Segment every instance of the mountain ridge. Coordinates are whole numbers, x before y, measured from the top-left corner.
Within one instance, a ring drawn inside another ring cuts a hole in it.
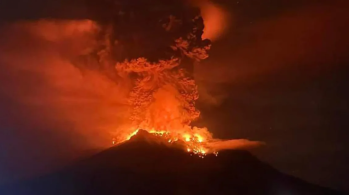
[[[202,195],[217,194],[244,194],[248,195],[297,194],[311,195],[342,194],[342,193],[308,183],[294,177],[283,174],[264,162],[260,161],[249,152],[241,150],[229,150],[220,152],[218,156],[210,154],[202,158],[197,155],[191,154],[183,150],[179,146],[171,147],[159,138],[148,133],[141,132],[129,140],[76,163],[58,172],[3,188],[3,195],[48,195],[106,195],[123,194],[128,195],[145,194],[166,194],[170,195],[185,194],[198,194]]]

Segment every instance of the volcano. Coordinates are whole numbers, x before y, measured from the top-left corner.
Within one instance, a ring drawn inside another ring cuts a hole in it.
[[[180,143],[170,146],[160,138],[145,131],[141,131],[128,141],[108,149],[55,173],[30,180],[7,186],[0,191],[4,195],[130,195],[146,194],[157,195],[175,195],[179,194],[188,195],[236,194],[241,195],[275,195],[282,194],[309,195],[342,194],[342,193],[308,183],[294,177],[283,174],[267,164],[260,161],[248,152],[240,150],[233,150],[221,151],[218,156],[211,154],[204,157],[189,153],[182,149]]]

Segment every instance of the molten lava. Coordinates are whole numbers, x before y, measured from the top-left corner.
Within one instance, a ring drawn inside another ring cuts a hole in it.
[[[153,129],[149,130],[138,129],[129,134],[125,137],[117,142],[113,138],[113,144],[120,144],[129,140],[136,136],[141,131],[145,131],[150,134],[156,137],[159,137],[161,141],[168,144],[166,145],[180,146],[189,153],[197,155],[203,159],[207,154],[213,154],[217,156],[220,150],[237,149],[246,149],[260,146],[265,144],[263,142],[255,141],[251,141],[244,139],[238,139],[226,140],[214,139],[211,134],[206,134],[208,131],[204,128],[199,128],[195,127],[191,129],[184,133],[180,133],[182,130],[172,132],[163,130],[157,130]]]
[[[206,146],[205,141],[207,139],[198,134],[188,134],[190,133],[182,134],[173,134],[168,131],[157,131],[153,129],[148,131],[147,130],[143,130],[153,135],[160,137],[168,142],[168,143],[173,144],[177,142],[179,142],[183,143],[187,151],[187,152],[199,155],[200,157],[204,157],[207,153],[213,153],[218,154],[218,152],[214,151],[212,151]],[[125,141],[129,140],[139,132],[139,128],[129,135]]]

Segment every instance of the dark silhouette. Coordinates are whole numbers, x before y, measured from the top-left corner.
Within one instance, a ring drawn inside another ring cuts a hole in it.
[[[202,195],[221,194],[256,195],[271,194],[324,195],[341,193],[314,185],[281,173],[265,163],[261,162],[248,152],[235,150],[220,152],[219,156],[208,155],[204,158],[186,152],[179,148],[181,143],[171,148],[159,138],[146,132],[140,132],[130,140],[118,146],[113,147],[65,169],[60,172],[5,187],[0,191],[2,195],[109,195],[164,194],[168,195],[183,194],[198,194]]]

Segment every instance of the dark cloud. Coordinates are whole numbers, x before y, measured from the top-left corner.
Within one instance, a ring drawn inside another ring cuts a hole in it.
[[[209,91],[218,86],[213,83],[236,83],[255,80],[262,75],[268,75],[300,68],[308,72],[310,76],[326,70],[332,66],[348,60],[349,40],[347,36],[349,29],[346,24],[349,19],[345,7],[346,3],[333,3],[329,4],[322,4],[308,5],[280,13],[274,17],[270,17],[257,21],[252,21],[247,25],[231,28],[229,35],[214,44],[211,53],[210,58],[200,65],[196,67],[196,78],[203,83],[202,88],[207,88],[203,91]]]
[[[84,19],[92,17],[88,11],[85,0],[74,0],[70,1],[66,0],[55,1],[37,0],[32,1],[28,0],[18,0],[14,1],[10,0],[4,0],[0,2],[0,23],[7,23],[12,21],[25,20],[33,20],[45,18],[62,19]]]
[[[346,119],[348,107],[344,84],[346,76],[342,67],[348,64],[348,18],[346,1],[321,1],[315,0],[305,1],[271,0],[225,1],[216,1],[231,13],[233,23],[226,34],[213,44],[211,55],[207,61],[195,68],[196,79],[200,82],[201,98],[205,103],[209,101],[222,107],[203,109],[204,122],[214,134],[221,138],[248,138],[267,142],[266,151],[260,156],[285,171],[321,184],[341,188],[345,188],[349,173],[346,169],[346,154],[347,128]],[[84,84],[80,72],[65,58],[78,50],[77,46],[86,41],[78,37],[56,41],[57,35],[71,34],[69,25],[43,22],[33,29],[27,29],[39,36],[16,30],[5,31],[1,39],[0,78],[0,121],[2,126],[0,132],[0,182],[18,178],[25,173],[47,170],[58,163],[60,158],[71,159],[85,149],[108,145],[110,134],[100,134],[98,130],[90,127],[112,128],[120,122],[113,120],[123,113],[118,101],[108,98],[110,90],[109,81],[91,72],[86,76],[95,78]],[[44,18],[72,19],[93,17],[87,7],[85,1],[5,1],[0,2],[0,14],[1,22],[6,22]],[[120,93],[115,92],[111,94],[119,100]],[[75,99],[85,102],[77,105]],[[68,81],[74,85],[67,85]]]
[[[5,104],[8,108],[0,111],[3,121],[8,121],[2,130],[3,147],[6,152],[1,156],[4,162],[1,171],[14,171],[14,179],[18,175],[31,173],[42,168],[46,170],[55,165],[58,158],[67,159],[81,156],[82,150],[107,147],[111,145],[114,133],[129,130],[123,126],[128,117],[127,100],[130,90],[132,76],[136,76],[137,72],[131,69],[132,75],[117,75],[115,64],[124,60],[145,57],[157,61],[163,57],[198,57],[205,56],[206,49],[200,50],[201,44],[209,44],[209,40],[203,43],[201,37],[203,26],[201,18],[196,17],[199,13],[199,8],[189,8],[180,1],[172,1],[172,4],[156,1],[152,4],[146,1],[137,2],[119,1],[123,5],[111,4],[106,1],[93,1],[102,7],[93,7],[88,3],[90,16],[97,20],[78,20],[67,11],[57,15],[58,11],[47,12],[54,7],[38,2],[31,4],[23,15],[9,16],[8,24],[1,26],[0,67],[3,71],[0,74],[1,81],[0,88],[0,94],[3,98],[1,104]],[[164,29],[164,25],[169,23],[171,13],[179,20],[177,27],[173,25],[169,28]],[[181,41],[185,42],[182,48],[170,49],[180,35],[184,37]],[[15,2],[21,5],[12,5],[15,10],[21,8],[29,2]],[[63,1],[57,7],[59,11],[66,6]],[[25,153],[22,149],[22,145],[26,145]],[[137,75],[141,78],[143,72]],[[41,17],[50,19],[36,19]],[[43,12],[36,13],[38,9]],[[185,37],[190,33],[190,38]],[[191,53],[192,48],[196,53]],[[65,21],[64,17],[70,17]],[[139,100],[137,95],[135,102]],[[9,142],[19,144],[13,145]]]
[[[347,12],[348,3],[344,1],[291,1],[240,1],[240,5],[235,4],[228,7],[226,2],[226,9],[234,11],[234,24],[227,35],[213,44],[210,58],[194,68],[201,92],[202,119],[199,123],[208,127],[217,137],[244,138],[264,141],[268,144],[256,152],[259,157],[286,172],[315,183],[336,188],[348,190],[347,184],[349,172],[345,165],[349,162],[347,152],[348,145],[346,141],[348,137],[347,129],[348,105],[348,93],[346,87],[349,58],[348,53],[349,44],[347,24],[349,20]],[[219,106],[206,107],[207,101]]]

